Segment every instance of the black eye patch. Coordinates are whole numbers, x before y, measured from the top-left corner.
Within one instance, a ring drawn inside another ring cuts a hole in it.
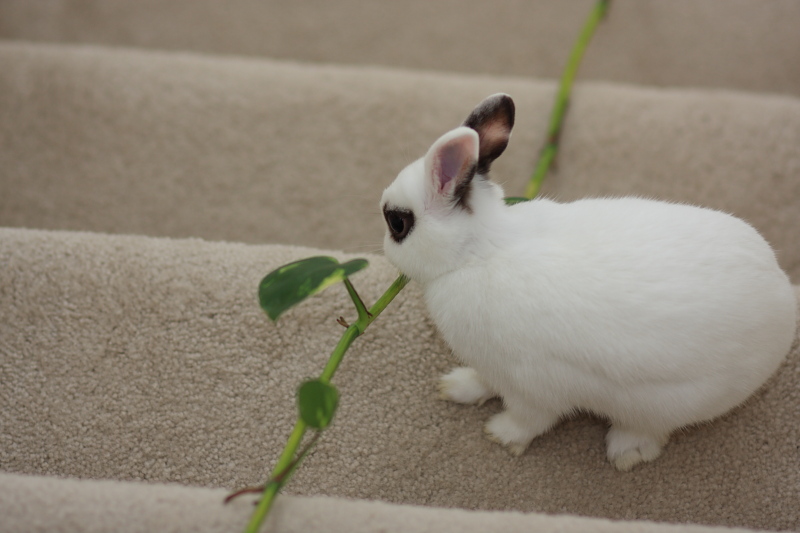
[[[415,216],[411,210],[390,208],[384,205],[383,212],[390,235],[395,242],[401,243],[412,230],[415,223]]]

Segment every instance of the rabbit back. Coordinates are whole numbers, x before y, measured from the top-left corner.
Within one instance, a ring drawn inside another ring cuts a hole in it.
[[[543,199],[496,209],[493,213],[474,213],[473,248],[462,266],[424,285],[426,300],[434,321],[456,354],[476,370],[498,394],[523,398],[540,408],[561,414],[578,409],[593,411],[622,424],[665,431],[717,417],[745,400],[773,373],[787,353],[794,337],[796,305],[792,288],[766,241],[748,224],[732,216],[708,209],[633,198],[584,200],[562,204]]]

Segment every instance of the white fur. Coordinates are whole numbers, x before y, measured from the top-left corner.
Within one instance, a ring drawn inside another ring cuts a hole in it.
[[[502,397],[507,410],[491,419],[485,428],[492,438],[520,454],[532,440],[574,410],[586,410],[608,417],[612,425],[607,438],[609,459],[622,471],[657,457],[674,429],[716,418],[744,401],[769,378],[787,354],[794,337],[797,305],[788,279],[777,264],[773,251],[756,230],[738,218],[710,209],[632,198],[582,200],[564,204],[542,199],[506,207],[501,187],[479,176],[473,181],[468,210],[430,197],[430,162],[443,139],[459,135],[454,129],[436,142],[427,156],[406,167],[384,193],[380,205],[412,210],[417,224],[401,244],[386,236],[384,247],[387,259],[422,286],[431,317],[456,355],[473,371],[461,369],[442,379],[443,396],[464,403],[477,403],[496,393]]]
[[[461,367],[453,370],[440,379],[439,386],[442,399],[465,404],[474,404],[481,405],[497,395],[483,383],[478,374],[473,368],[465,367]]]

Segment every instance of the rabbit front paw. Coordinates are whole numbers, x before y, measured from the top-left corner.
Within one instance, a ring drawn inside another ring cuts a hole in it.
[[[490,418],[484,429],[489,439],[502,445],[507,446],[513,455],[518,456],[524,452],[532,440],[546,431],[553,425],[557,418],[543,415],[538,417],[526,417],[526,423],[522,423],[510,411],[506,410]]]
[[[441,377],[439,383],[440,398],[446,400],[464,404],[473,404],[482,405],[485,401],[497,395],[483,383],[478,374],[474,369],[467,367],[460,367]]]
[[[653,461],[661,454],[662,448],[669,436],[654,435],[618,428],[613,425],[606,436],[607,446],[607,455],[610,462],[620,471],[629,471],[639,463]]]

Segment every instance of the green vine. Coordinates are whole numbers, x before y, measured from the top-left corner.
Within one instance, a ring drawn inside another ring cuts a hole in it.
[[[316,444],[325,428],[330,425],[338,403],[338,391],[330,382],[350,346],[379,316],[410,280],[403,275],[399,276],[369,310],[348,277],[369,265],[365,259],[357,259],[341,264],[335,258],[318,256],[285,265],[268,274],[259,285],[259,298],[261,306],[272,320],[276,321],[283,312],[334,283],[343,282],[356,310],[357,320],[350,325],[342,316],[336,321],[346,328],[318,379],[304,382],[298,389],[298,419],[269,479],[263,486],[243,489],[228,496],[225,503],[244,493],[262,493],[244,533],[258,533],[278,494]],[[569,104],[572,86],[580,63],[597,25],[607,12],[611,0],[599,0],[593,8],[574,46],[560,81],[545,143],[540,152],[536,166],[523,197],[507,198],[507,203],[511,204],[535,198],[557,155],[564,120]],[[298,449],[310,428],[316,433],[298,453]]]
[[[550,119],[547,138],[545,144],[541,150],[536,166],[524,194],[525,198],[532,199],[538,195],[540,188],[554,161],[558,152],[563,125],[569,104],[573,83],[585,52],[598,24],[607,14],[611,0],[600,0],[594,6],[573,48],[561,78],[558,91]]]

